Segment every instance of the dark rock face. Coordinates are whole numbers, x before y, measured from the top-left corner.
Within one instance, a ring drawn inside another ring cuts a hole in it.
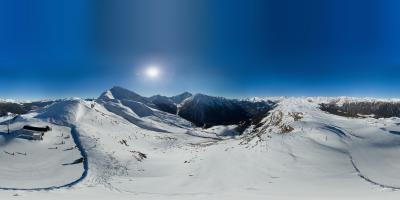
[[[177,106],[173,104],[157,103],[155,103],[159,110],[172,114],[174,114],[174,116],[177,112]]]
[[[157,95],[150,98],[152,103],[156,105],[159,110],[173,114],[176,114],[177,112],[177,106],[170,98],[163,96]]]
[[[182,106],[178,114],[182,117],[194,123],[195,125],[209,127],[215,125],[221,124],[222,125],[235,124],[250,118],[246,111],[238,105],[232,107],[222,106],[207,106],[196,104],[191,104],[189,103]]]
[[[262,115],[263,115],[271,109],[275,103],[271,101],[262,101],[258,102],[244,101],[240,101],[240,106],[241,104],[242,108],[246,110],[246,112],[250,113],[253,117],[261,114]]]
[[[375,102],[353,102],[345,103],[341,106],[334,104],[321,104],[320,109],[329,113],[341,116],[350,117],[360,117],[360,115],[374,115],[374,118],[381,118],[400,117],[400,103],[396,102],[383,102],[377,101]]]
[[[183,93],[175,96],[169,97],[157,95],[153,96],[149,98],[152,103],[156,105],[156,106],[159,110],[173,114],[176,114],[177,112],[177,104],[179,104],[186,99],[192,96],[192,94],[187,92],[185,92]]]
[[[271,106],[266,103],[258,102],[258,103],[243,101],[231,100],[219,97],[213,97],[201,94],[197,94],[184,102],[178,111],[178,115],[194,123],[195,125],[200,126],[209,127],[215,125],[243,124],[250,124],[247,122],[250,122],[252,117],[256,115],[260,112],[271,109]]]
[[[261,111],[253,115],[251,121],[252,124],[255,125],[255,128],[261,127],[263,125],[262,120],[270,114],[269,111],[272,109],[267,109],[263,111]]]

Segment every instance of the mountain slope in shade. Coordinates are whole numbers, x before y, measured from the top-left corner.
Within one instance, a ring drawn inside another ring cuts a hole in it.
[[[240,101],[232,99],[228,99],[221,97],[215,97],[209,96],[202,94],[197,94],[183,101],[179,108],[178,115],[194,123],[199,126],[204,126],[209,127],[215,125],[221,125],[238,124],[242,122],[250,121],[253,117],[260,113],[268,112],[272,107],[272,103],[264,101],[260,102]]]
[[[192,94],[188,92],[184,92],[184,93],[170,97],[170,98],[172,101],[173,102],[176,104],[180,104],[186,99],[194,95],[192,95]]]
[[[158,109],[172,114],[176,114],[177,113],[178,105],[184,101],[186,99],[192,96],[192,94],[187,92],[185,92],[181,94],[175,96],[169,97],[158,95],[153,96],[149,98],[153,104],[154,103],[158,108]]]
[[[152,115],[151,109],[156,109],[173,115],[177,115],[191,122],[197,126],[204,126],[209,127],[215,125],[223,125],[242,124],[242,126],[251,122],[253,117],[259,116],[263,116],[272,108],[274,103],[270,101],[252,101],[229,99],[218,97],[214,97],[201,94],[192,95],[187,92],[171,97],[157,95],[147,98],[139,95],[126,89],[119,87],[115,87],[103,93],[97,100],[101,102],[113,102],[127,107],[135,113],[139,117],[143,117]],[[110,103],[106,107],[110,108]]]

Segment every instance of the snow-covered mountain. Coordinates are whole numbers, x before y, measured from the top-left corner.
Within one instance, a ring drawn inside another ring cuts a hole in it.
[[[348,117],[321,110],[322,104],[333,103],[340,107],[339,98],[311,97],[298,98],[284,97],[278,99],[258,98],[254,100],[234,100],[198,94],[173,103],[179,107],[179,115],[163,111],[149,98],[144,97],[125,89],[115,87],[103,93],[97,100],[67,99],[58,101],[37,110],[32,110],[16,118],[0,117],[0,167],[0,199],[39,199],[132,199],[275,199],[398,199],[400,195],[400,161],[398,157],[400,150],[400,120],[397,115],[389,118],[378,118],[365,115]],[[29,140],[21,128],[26,125],[41,127],[50,126],[51,130],[45,133],[42,140]],[[182,111],[206,122],[217,118],[221,124],[207,128],[193,126],[190,117],[180,117]],[[236,120],[243,116],[252,121],[244,130],[239,131],[241,124]],[[355,108],[363,105],[363,111],[371,110],[368,104],[355,104]],[[171,98],[157,97],[170,102]]]
[[[141,96],[138,94],[121,87],[116,86],[106,91],[97,99],[100,101],[121,101],[119,102],[133,101],[141,103],[153,108],[166,112],[173,114],[176,114],[177,110],[177,105],[187,98],[193,95],[191,93],[185,92],[181,94],[175,96],[169,97],[159,95],[155,95],[149,98]]]
[[[190,94],[192,93],[186,92],[181,93],[183,94],[176,95],[169,98],[176,104],[180,104],[186,99],[194,95]]]
[[[134,101],[138,102],[154,107],[155,105],[151,103],[151,102],[148,98],[140,96],[140,95],[136,93],[121,87],[115,86],[109,90],[105,91],[103,94],[102,93],[98,99],[104,101],[123,101],[127,100],[130,101]]]
[[[189,121],[198,126],[202,126],[209,127],[215,125],[223,125],[238,124],[246,121],[250,122],[253,117],[262,113],[264,114],[273,107],[274,103],[271,101],[256,101],[258,102],[243,100],[228,99],[221,97],[214,97],[202,94],[197,94],[193,95],[187,92],[171,97],[157,95],[147,98],[128,90],[120,87],[113,87],[113,88],[105,92],[98,98],[98,102],[105,104],[107,109],[111,109],[111,105],[120,104],[125,107],[127,107],[138,116],[141,117],[153,115],[154,111],[152,109],[165,112],[173,115],[177,115]]]

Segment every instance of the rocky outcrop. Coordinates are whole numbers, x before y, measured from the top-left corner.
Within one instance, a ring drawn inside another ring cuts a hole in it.
[[[159,110],[173,114],[176,114],[177,112],[177,107],[176,103],[174,103],[170,98],[163,96],[158,95],[150,97],[151,102],[156,105]]]

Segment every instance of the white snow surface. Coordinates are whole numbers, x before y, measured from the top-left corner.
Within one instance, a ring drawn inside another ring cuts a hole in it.
[[[157,110],[137,101],[123,102],[105,94],[110,101],[95,102],[78,99],[63,100],[40,111],[35,111],[21,117],[11,123],[12,135],[7,135],[7,118],[0,118],[0,187],[18,190],[0,190],[0,199],[186,199],[400,199],[400,119],[347,118],[326,113],[318,109],[318,104],[333,100],[329,98],[280,98],[278,104],[263,121],[263,125],[256,127],[252,126],[239,136],[234,134],[235,126],[217,126],[206,129],[196,128],[189,122],[177,116]],[[84,170],[83,164],[63,165],[82,157],[78,149],[63,151],[76,145],[71,136],[75,129],[83,148],[87,154],[88,172],[86,177],[70,187],[48,190],[36,190],[42,188],[66,185],[80,178]],[[46,133],[42,141],[33,141],[17,137],[18,130],[25,124],[36,125],[48,125],[52,127],[52,131]],[[294,128],[290,132],[282,133],[282,126]],[[301,119],[295,119],[293,113],[301,113]],[[16,153],[13,156],[4,151]],[[57,146],[59,149],[48,149]],[[15,152],[26,153],[21,155]]]

